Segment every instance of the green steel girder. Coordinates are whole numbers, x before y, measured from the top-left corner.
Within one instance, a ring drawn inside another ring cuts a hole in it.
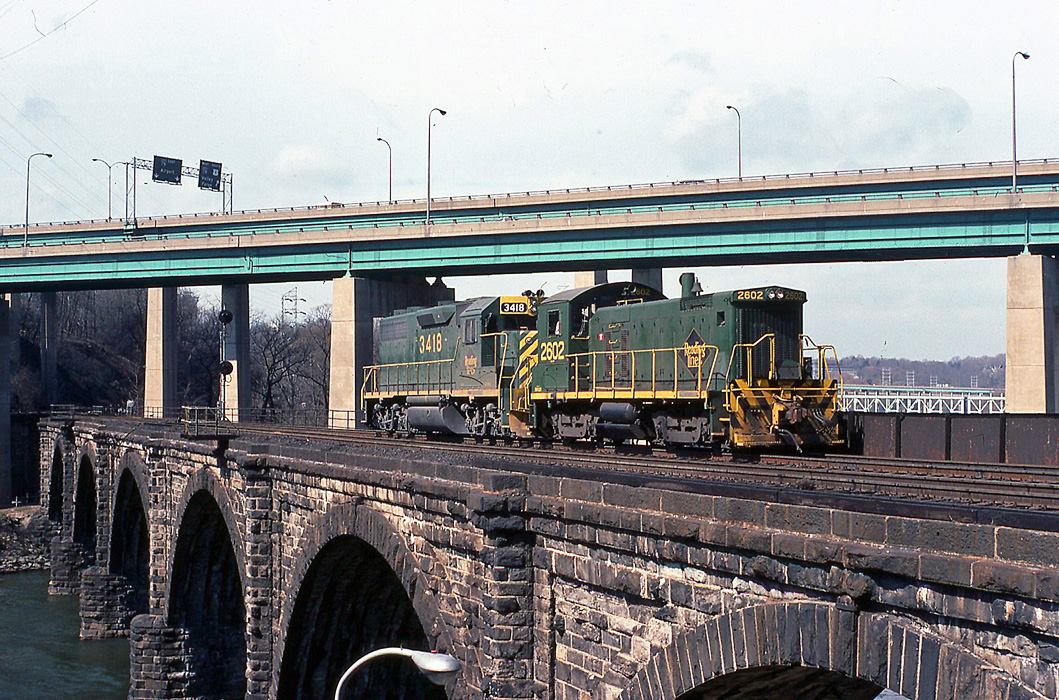
[[[945,257],[991,257],[1016,254],[1028,243],[1031,249],[1059,248],[1059,213],[1058,209],[972,211],[961,213],[767,220],[750,223],[714,223],[557,231],[395,240],[382,237],[377,241],[321,243],[268,247],[206,247],[191,250],[13,258],[0,258],[0,288],[10,292],[24,289],[129,286],[155,286],[163,284],[207,284],[234,279],[250,280],[332,278],[348,273],[373,276],[412,272],[429,275],[475,274],[484,271],[539,271],[583,269],[595,266],[628,267],[631,261],[670,265],[777,263],[813,260],[836,261]]]

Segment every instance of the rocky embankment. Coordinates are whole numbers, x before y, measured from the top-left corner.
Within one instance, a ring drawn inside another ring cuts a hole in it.
[[[44,539],[41,535],[40,509],[36,506],[0,509],[0,574],[5,573],[45,569],[49,564],[44,545]]]

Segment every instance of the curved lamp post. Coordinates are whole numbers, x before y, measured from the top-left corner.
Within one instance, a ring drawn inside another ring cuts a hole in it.
[[[1015,69],[1016,59],[1021,56],[1024,59],[1030,59],[1030,54],[1020,51],[1016,51],[1012,57],[1012,70],[1011,74],[1012,80],[1012,158],[1013,162],[1012,181],[1012,194],[1015,195],[1017,191],[1017,152],[1016,129],[1016,101],[1015,78]]]
[[[388,202],[393,204],[392,187],[392,146],[387,140],[381,137],[377,137],[377,141],[384,143],[388,150],[388,181],[389,185],[388,190]]]
[[[113,164],[99,158],[92,158],[91,162],[98,162],[104,165],[108,168],[108,212],[107,216],[108,222],[112,217],[112,169],[115,165],[122,164],[117,162],[113,163]]]
[[[428,114],[428,140],[427,163],[427,186],[426,213],[425,225],[429,228],[430,222],[431,186],[431,144],[432,116],[434,112],[438,112],[442,116],[447,114],[446,110],[435,107]]]
[[[738,165],[738,177],[742,179],[741,154],[741,113],[734,105],[727,105],[726,108],[735,112],[737,116],[737,143]]]
[[[33,158],[37,156],[44,156],[48,158],[52,158],[54,154],[42,152],[38,152],[30,155],[27,160],[25,218],[25,222],[23,246],[28,246],[29,215],[30,185],[30,165]]]
[[[372,660],[384,656],[397,656],[411,659],[421,673],[425,675],[428,680],[437,685],[443,685],[456,676],[461,668],[460,662],[450,655],[441,653],[410,650],[399,648],[384,648],[369,653],[363,656],[347,669],[341,677],[336,687],[334,700],[340,700],[344,684],[353,673]]]

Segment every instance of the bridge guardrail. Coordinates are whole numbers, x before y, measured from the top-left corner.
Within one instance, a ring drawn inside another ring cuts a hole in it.
[[[798,197],[779,197],[669,204],[605,207],[537,212],[447,217],[432,217],[432,225],[487,223],[513,221],[567,219],[581,217],[744,209],[777,206],[806,206],[855,202],[910,201],[971,196],[996,198],[1010,193],[1010,187],[991,187],[861,194],[813,195]],[[312,232],[397,229],[421,225],[421,217],[409,216],[401,219],[373,220],[359,220],[352,218],[336,221],[278,223],[274,221],[255,226],[253,222],[235,222],[228,228],[216,231],[197,231],[137,233],[136,240],[143,241],[186,240]],[[22,237],[5,237],[0,229],[0,248],[42,247],[101,244],[128,241],[130,233],[115,229],[102,231],[97,235],[74,238],[58,232],[35,234],[29,238],[28,246],[23,246]],[[1024,194],[1059,193],[1059,185],[1027,185],[1018,189]]]
[[[432,202],[451,202],[511,199],[517,197],[549,196],[563,194],[634,191],[694,184],[717,184],[767,182],[782,180],[803,180],[826,177],[873,174],[940,172],[1010,166],[1012,161],[980,161],[976,162],[928,165],[886,167],[771,174],[756,176],[732,177],[595,186],[533,190],[491,194],[477,194],[431,198]],[[336,208],[336,203],[239,210],[226,216],[306,211],[325,211],[337,208],[355,208],[371,206],[394,206],[425,203],[425,199],[411,198],[388,201],[376,201],[345,203]],[[124,218],[110,218],[34,223],[33,226],[89,225],[113,223],[117,226],[124,226]],[[200,212],[183,214],[140,217],[135,220],[148,222],[187,218],[210,218],[224,215],[217,212]],[[1030,165],[1059,163],[1056,158],[1018,160],[1019,165]],[[0,236],[22,232],[22,226],[11,224],[0,227]]]

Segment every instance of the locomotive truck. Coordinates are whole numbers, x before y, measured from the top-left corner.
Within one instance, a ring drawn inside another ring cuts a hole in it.
[[[704,294],[691,272],[681,275],[681,297],[669,300],[658,290],[634,282],[615,282],[568,290],[546,297],[541,293],[479,298],[401,311],[374,321],[374,363],[364,369],[361,397],[366,419],[372,427],[392,433],[420,433],[471,436],[482,439],[532,439],[571,441],[644,442],[669,446],[822,449],[843,444],[836,415],[842,383],[834,346],[814,344],[803,332],[804,291],[772,286]]]

